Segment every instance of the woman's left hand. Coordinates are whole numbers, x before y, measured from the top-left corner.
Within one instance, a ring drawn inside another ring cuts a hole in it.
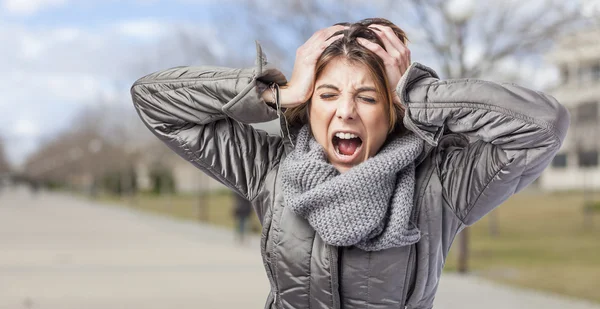
[[[383,60],[390,88],[395,94],[395,90],[402,76],[406,71],[410,65],[410,51],[395,34],[392,29],[386,26],[372,24],[369,27],[374,29],[384,44],[385,49],[379,45],[363,38],[358,38],[358,42],[379,56]],[[399,101],[396,94],[393,100],[399,103]]]

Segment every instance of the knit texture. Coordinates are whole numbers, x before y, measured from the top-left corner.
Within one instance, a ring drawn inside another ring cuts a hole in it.
[[[308,124],[299,131],[295,148],[282,163],[281,170],[285,204],[297,214],[304,217],[326,243],[336,246],[354,246],[367,251],[376,251],[394,247],[399,247],[415,243],[420,239],[420,233],[417,227],[410,221],[415,183],[415,160],[422,150],[423,141],[411,132],[407,132],[401,136],[391,137],[376,155],[342,173],[327,161],[325,150],[313,137]]]

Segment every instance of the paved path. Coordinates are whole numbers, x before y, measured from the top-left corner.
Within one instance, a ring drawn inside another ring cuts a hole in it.
[[[0,192],[0,309],[38,308],[43,309],[102,309],[125,308],[129,309],[236,308],[262,308],[268,291],[268,282],[261,262],[257,237],[244,247],[234,247],[232,234],[226,230],[168,219],[129,211],[119,207],[99,205],[83,200],[63,195],[44,193],[34,197],[22,190]],[[471,277],[463,277],[445,274],[437,298],[435,309],[506,308],[539,308],[600,309],[597,305],[536,293],[517,290]]]

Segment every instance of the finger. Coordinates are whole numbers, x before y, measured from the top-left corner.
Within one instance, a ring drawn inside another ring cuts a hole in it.
[[[316,31],[306,42],[297,49],[296,54],[299,55],[304,55],[303,58],[313,53],[315,49],[323,51],[329,44],[323,46],[328,40],[333,39],[332,35],[341,30],[348,28],[347,26],[341,25],[335,25],[333,26]]]
[[[325,28],[321,29],[314,33],[311,37],[307,42],[313,43],[318,42],[326,41],[328,39],[337,32],[348,28],[348,26],[340,25],[335,25]]]
[[[382,47],[378,44],[372,42],[366,39],[362,38],[357,38],[357,41],[362,45],[376,54],[381,58],[386,66],[392,67],[397,66],[396,60]]]
[[[344,34],[340,33],[336,35],[336,33],[340,31],[348,28],[348,26],[341,25],[337,25],[328,28],[322,29],[320,34],[314,36],[311,40],[307,41],[305,45],[306,53],[319,56],[330,44],[344,36]],[[314,58],[313,56],[308,58]]]
[[[338,40],[344,36],[342,33],[338,35],[334,36],[329,39],[325,41],[320,43],[316,42],[311,45],[306,46],[304,51],[303,58],[306,62],[311,64],[317,61],[317,60],[321,55],[325,49],[337,40]]]
[[[406,46],[395,33],[390,27],[374,24],[373,24],[369,26],[369,28],[373,28],[379,30],[378,32],[375,32],[380,35],[384,35],[395,48],[399,50],[408,49]]]
[[[377,27],[371,27],[372,25],[368,27],[379,30],[375,32],[379,38],[380,38],[384,45],[386,51],[395,59],[399,61],[401,56],[401,53],[399,49],[394,45],[383,31],[384,30]]]
[[[369,25],[370,28],[378,29],[380,31],[376,32],[380,37],[384,36],[387,40],[387,42],[393,46],[393,48],[399,52],[399,54],[406,58],[410,64],[410,51],[406,45],[399,39],[390,27],[379,25]],[[385,45],[385,40],[383,40]],[[388,48],[386,45],[386,49]]]
[[[318,58],[327,47],[337,40],[338,40],[344,36],[343,34],[339,34],[332,37],[323,42],[319,43],[316,43],[314,47],[309,50],[310,53]]]
[[[339,34],[334,36],[333,36],[325,41],[322,45],[322,48],[323,50],[330,45],[335,41],[336,41],[344,37],[344,34]]]

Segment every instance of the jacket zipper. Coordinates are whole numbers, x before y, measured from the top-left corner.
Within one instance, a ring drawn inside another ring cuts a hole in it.
[[[330,262],[330,269],[332,281],[331,283],[333,303],[333,309],[340,309],[341,307],[340,302],[339,287],[338,264],[338,255],[339,257],[338,250],[340,248],[328,245],[329,254]]]
[[[279,290],[277,282],[275,278],[275,277],[272,266],[271,266],[273,262],[271,253],[270,255],[269,253],[269,260],[267,263],[267,269],[268,277],[271,283],[274,288],[271,294],[272,294],[273,300],[273,304],[276,308],[278,307],[277,303]]]
[[[269,241],[269,237],[271,233],[271,230],[273,222],[273,214],[271,209],[269,207],[269,211],[271,212],[271,217],[268,223],[268,226],[264,226],[267,230],[264,239],[264,244],[262,239],[261,242],[261,248],[265,253],[266,263],[266,267],[267,275],[272,287],[274,287],[271,297],[273,298],[273,304],[277,308],[277,303],[278,287],[277,282],[275,279],[273,270],[272,266],[273,260],[273,256],[272,252],[267,252],[267,241]],[[270,248],[273,252],[274,245]],[[273,241],[272,236],[270,241],[274,242]]]
[[[275,307],[275,308],[279,308],[278,303],[278,299],[279,289],[277,281],[275,277],[275,274],[271,265],[276,262],[273,259],[273,254],[269,254],[269,263],[267,263],[269,275],[269,279],[270,279],[274,288],[273,293],[273,303]]]
[[[410,286],[413,282],[417,271],[417,267],[416,262],[413,261],[416,257],[417,244],[412,244],[409,249],[409,256],[407,268],[407,272],[405,278],[405,282],[403,292],[403,302],[404,308],[408,308],[407,303],[409,299]],[[427,186],[423,186],[419,192],[418,191],[419,197],[417,201],[416,208],[411,214],[410,222],[418,226],[418,219],[422,205],[422,199],[423,193]],[[435,169],[430,165],[426,172],[426,178],[428,183]],[[426,160],[427,158],[423,159]]]
[[[402,303],[405,307],[409,297],[408,293],[413,280],[413,276],[416,271],[415,266],[413,261],[414,259],[416,249],[416,245],[411,245],[409,248],[409,255],[407,269],[405,277],[405,281],[403,291],[402,297],[403,297]]]

